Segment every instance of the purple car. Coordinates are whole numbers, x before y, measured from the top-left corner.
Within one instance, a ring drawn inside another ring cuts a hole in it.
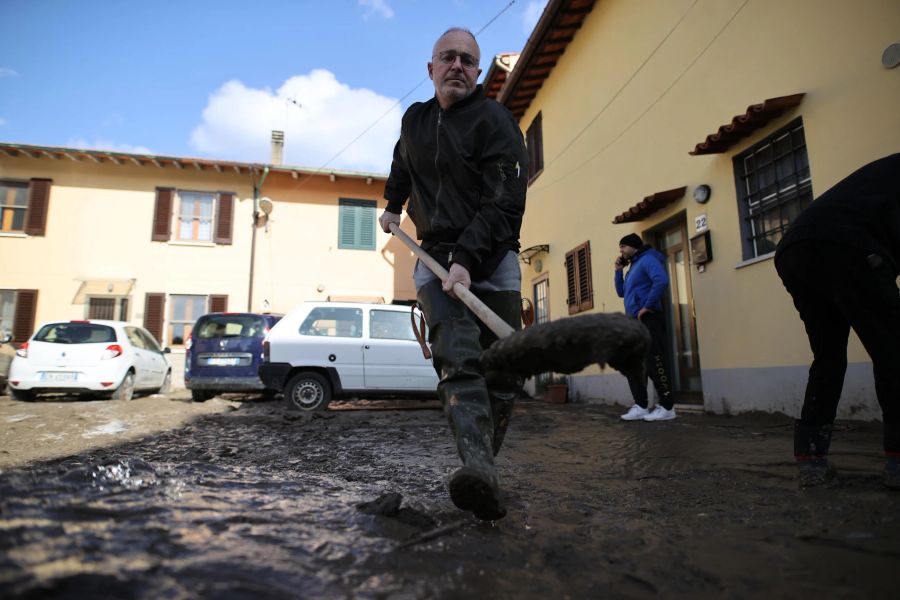
[[[190,336],[185,343],[185,386],[191,390],[193,401],[203,402],[222,392],[266,392],[257,372],[263,358],[263,341],[270,328],[281,319],[282,315],[250,313],[210,313],[200,317],[193,326]]]

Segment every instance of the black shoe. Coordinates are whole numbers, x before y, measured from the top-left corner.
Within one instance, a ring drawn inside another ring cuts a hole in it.
[[[468,466],[463,466],[456,470],[451,476],[448,487],[452,501],[460,509],[473,512],[476,518],[485,521],[492,521],[501,519],[506,516],[506,510],[501,506],[499,498],[499,490],[493,482],[478,471]]]
[[[893,456],[886,457],[883,473],[883,482],[885,486],[890,489],[900,490],[900,457]]]
[[[801,488],[816,487],[829,487],[835,484],[836,473],[834,468],[830,464],[827,458],[813,458],[806,458],[798,459],[798,481]]]

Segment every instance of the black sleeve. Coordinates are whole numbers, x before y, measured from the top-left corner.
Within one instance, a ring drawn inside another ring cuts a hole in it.
[[[395,146],[393,154],[393,158],[389,177],[385,186],[384,197],[388,202],[386,209],[389,212],[401,215],[403,206],[409,196],[411,188],[410,177],[407,165],[406,156],[406,151],[402,131],[401,135]]]
[[[496,123],[486,141],[481,160],[482,186],[481,204],[471,223],[458,238],[452,262],[460,264],[470,271],[488,257],[502,244],[516,249],[525,207],[528,171],[528,159],[522,134],[511,114],[504,112],[495,116]]]

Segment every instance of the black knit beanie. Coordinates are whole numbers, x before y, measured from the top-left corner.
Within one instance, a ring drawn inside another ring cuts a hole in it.
[[[620,240],[619,245],[629,246],[638,250],[642,248],[644,244],[640,236],[635,233],[632,233],[625,236]]]

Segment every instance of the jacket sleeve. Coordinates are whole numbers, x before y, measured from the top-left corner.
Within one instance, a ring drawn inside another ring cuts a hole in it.
[[[651,281],[651,286],[646,298],[641,308],[651,308],[661,305],[663,295],[669,283],[669,278],[662,264],[653,256],[649,256],[644,260],[646,272]]]
[[[486,141],[481,157],[482,191],[480,206],[472,221],[457,240],[452,262],[466,267],[469,271],[490,256],[496,247],[505,242],[517,247],[521,223],[525,208],[528,172],[528,159],[522,133],[511,115],[494,113],[494,125],[485,137]]]
[[[622,270],[616,270],[614,273],[614,279],[615,287],[618,297],[624,298],[624,275]]]
[[[385,186],[384,197],[388,202],[386,209],[389,212],[396,214],[401,214],[403,205],[407,200],[410,194],[411,188],[411,180],[407,166],[406,155],[406,151],[402,133],[395,146],[393,154],[393,158],[389,177]]]

